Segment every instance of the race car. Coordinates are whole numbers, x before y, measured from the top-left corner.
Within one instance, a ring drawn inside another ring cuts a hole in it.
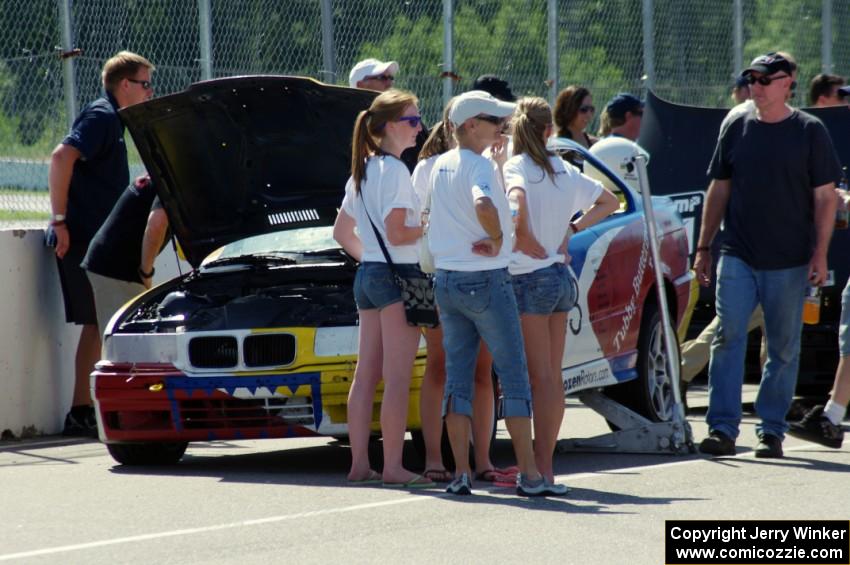
[[[355,115],[370,104],[375,92],[327,85],[306,78],[261,76],[220,79],[194,84],[185,91],[123,109],[121,113],[157,189],[176,238],[193,269],[138,296],[114,315],[104,333],[104,356],[90,378],[101,438],[118,463],[139,465],[176,463],[193,441],[347,434],[346,400],[353,377],[358,341],[358,319],[352,291],[357,264],[332,240],[331,231],[349,173],[351,137]],[[654,421],[669,420],[673,403],[641,200],[603,164],[576,145],[576,149],[622,188],[625,204],[620,212],[572,238],[569,249],[581,296],[570,316],[563,372],[565,394],[601,387]],[[685,329],[696,295],[683,225],[669,198],[654,199],[668,304],[679,333]],[[415,433],[419,428],[419,395],[426,351],[421,348],[413,369],[407,425]],[[377,397],[372,430],[379,431],[380,401]]]

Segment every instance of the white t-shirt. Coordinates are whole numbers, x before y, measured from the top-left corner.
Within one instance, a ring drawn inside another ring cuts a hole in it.
[[[369,220],[370,218],[381,235],[393,262],[401,264],[419,263],[417,244],[397,246],[391,245],[387,237],[385,221],[392,209],[406,209],[405,225],[411,227],[420,226],[420,203],[412,185],[408,169],[402,161],[392,156],[377,156],[368,158],[365,181],[361,182],[360,195],[355,192],[354,181],[350,177],[346,185],[342,208],[348,215],[355,219],[358,234],[364,246],[361,262],[386,262]],[[368,217],[363,205],[364,201],[368,210]]]
[[[422,207],[426,205],[428,192],[430,192],[430,176],[435,162],[440,155],[434,155],[418,162],[412,174],[411,178],[414,189],[418,197]]]
[[[601,195],[603,188],[602,184],[584,175],[575,167],[556,156],[550,156],[550,162],[555,172],[554,180],[526,154],[520,154],[508,160],[503,167],[505,182],[509,193],[512,188],[517,187],[524,189],[527,201],[529,226],[536,239],[546,250],[547,255],[546,259],[535,259],[521,252],[512,252],[509,269],[512,274],[525,274],[564,261],[564,255],[556,252],[567,233],[569,222],[576,212],[589,208]]]
[[[497,186],[491,161],[472,151],[465,149],[454,149],[440,156],[435,162],[430,179],[432,195],[428,244],[438,269],[461,271],[482,271],[508,267],[510,256],[510,245],[513,229],[507,198],[502,190]],[[483,197],[489,197],[497,209],[504,239],[499,255],[490,258],[472,252],[473,243],[489,237],[479,222],[474,207],[475,201]]]

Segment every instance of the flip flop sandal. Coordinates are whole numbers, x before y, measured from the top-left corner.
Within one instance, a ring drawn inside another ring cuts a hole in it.
[[[445,469],[426,469],[422,474],[422,476],[437,483],[448,483],[452,481],[453,477],[452,473]]]
[[[437,486],[435,482],[421,475],[417,475],[407,482],[383,482],[383,487],[389,488],[408,489],[419,489],[432,488]]]
[[[381,474],[374,470],[370,469],[368,473],[365,478],[359,479],[350,479],[347,481],[349,485],[355,486],[358,485],[366,485],[377,484],[382,483],[382,478]]]

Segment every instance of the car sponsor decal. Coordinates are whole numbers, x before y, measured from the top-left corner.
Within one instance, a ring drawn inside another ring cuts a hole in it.
[[[562,370],[562,374],[564,393],[569,394],[585,389],[594,388],[615,384],[618,382],[611,369],[610,363],[604,359],[600,360]]]

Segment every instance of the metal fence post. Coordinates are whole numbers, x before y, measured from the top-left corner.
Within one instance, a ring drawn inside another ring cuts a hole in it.
[[[644,63],[644,71],[645,87],[649,90],[653,89],[655,80],[654,53],[654,37],[653,8],[653,0],[643,0],[643,41]]]
[[[743,15],[742,0],[734,0],[734,28],[733,32],[734,40],[733,66],[732,75],[733,79],[743,68]]]
[[[822,55],[822,72],[829,74],[833,73],[832,45],[832,13],[833,4],[832,0],[823,0],[822,5],[822,47],[821,51]]]
[[[64,83],[64,93],[66,110],[67,114],[66,119],[69,129],[72,125],[78,112],[77,99],[77,91],[75,79],[74,64],[74,57],[66,55],[63,59]],[[71,5],[71,0],[58,0],[61,16],[60,23],[61,21],[62,48],[65,53],[70,53],[73,48],[72,38]]]
[[[202,80],[209,80],[213,78],[212,73],[212,58],[211,35],[211,19],[210,0],[198,0],[199,22],[200,58],[201,76]]]
[[[333,24],[332,0],[321,0],[321,7],[322,39],[323,63],[323,69],[322,73],[324,82],[331,84],[335,83],[337,77],[335,56]]]
[[[443,105],[445,106],[453,95],[453,79],[454,81],[453,64],[453,0],[443,0],[443,21],[444,33],[443,56]]]
[[[548,0],[548,57],[549,91],[549,104],[554,108],[555,101],[559,88],[558,28],[557,23],[558,17],[557,0]]]

